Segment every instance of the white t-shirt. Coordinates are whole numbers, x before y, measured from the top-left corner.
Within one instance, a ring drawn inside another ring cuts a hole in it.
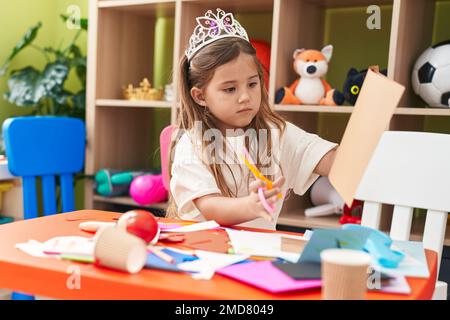
[[[303,195],[318,177],[313,171],[323,156],[338,145],[325,140],[314,134],[308,133],[289,122],[286,122],[286,128],[280,142],[280,131],[276,129],[271,130],[273,156],[280,160],[282,171],[286,181],[281,190],[283,195],[291,188],[297,195]],[[170,183],[170,189],[177,206],[179,216],[183,219],[189,220],[204,221],[205,219],[193,202],[194,199],[207,195],[221,192],[208,165],[203,164],[198,155],[201,141],[196,141],[198,148],[193,148],[192,135],[185,132],[176,145],[171,172],[172,176]],[[235,181],[226,166],[221,165],[222,171],[228,186],[234,193],[238,185],[237,198],[249,195],[248,183],[255,180],[253,175],[242,161],[227,162],[233,172]],[[274,230],[284,201],[280,200],[276,202],[273,222],[260,218],[240,224],[242,226],[270,229]],[[232,146],[232,151],[240,156],[244,143],[244,135],[227,137],[228,144]],[[265,175],[274,174],[273,182],[281,175],[280,166],[275,165],[276,161],[272,161],[272,165],[260,170]],[[254,150],[255,146],[251,146],[250,150]]]

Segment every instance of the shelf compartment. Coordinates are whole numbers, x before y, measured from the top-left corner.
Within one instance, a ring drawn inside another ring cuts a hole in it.
[[[128,107],[151,108],[164,108],[171,109],[174,102],[164,101],[150,101],[134,100],[112,99],[100,99],[96,101],[96,105],[100,107]]]
[[[123,99],[123,90],[129,83],[136,87],[144,78],[148,78],[152,85],[154,84],[155,69],[154,64],[155,55],[154,50],[156,25],[159,18],[170,18],[175,16],[175,1],[166,2],[161,4],[145,1],[138,5],[134,2],[120,1],[99,2],[98,19],[98,36],[96,64],[97,62],[96,99]],[[168,43],[173,40],[174,33],[167,32]],[[172,58],[168,69],[172,68]],[[166,9],[161,11],[161,5]],[[168,53],[172,56],[173,52]]]
[[[124,196],[116,197],[106,197],[98,195],[94,195],[94,201],[97,201],[105,203],[117,204],[130,206],[141,207],[150,208],[154,208],[166,210],[168,208],[168,204],[167,202],[161,203],[156,203],[149,205],[140,205],[135,202],[131,197]]]
[[[361,70],[373,65],[379,65],[381,70],[388,68],[390,43],[392,10],[393,1],[373,1],[369,4],[383,5],[381,9],[381,30],[369,30],[366,25],[366,21],[369,16],[365,11],[370,1],[322,1],[300,0],[284,0],[275,2],[274,25],[278,27],[274,30],[276,41],[273,42],[271,77],[272,82],[270,88],[274,91],[269,92],[270,101],[273,105],[276,90],[283,87],[290,86],[299,76],[293,69],[293,53],[295,49],[302,48],[320,50],[326,45],[332,44],[334,48],[326,78],[331,87],[341,91],[348,71],[352,67]],[[341,9],[345,7],[352,6],[352,8]]]
[[[403,0],[396,0],[394,6],[393,23],[396,27],[397,31],[393,36],[391,40],[392,46],[392,64],[390,77],[402,84],[406,87],[405,93],[400,102],[400,108],[411,106],[423,107],[427,105],[419,96],[414,93],[411,82],[411,76],[413,68],[418,57],[429,47],[444,40],[450,39],[450,30],[448,27],[447,18],[450,13],[450,1],[424,0],[411,1]],[[429,131],[436,131],[436,128],[442,127],[444,132],[449,132],[449,127],[440,125],[440,120],[435,117],[427,117],[430,116],[448,116],[450,113],[450,109],[430,108],[418,109],[419,110],[428,110],[423,112],[423,117],[397,117],[391,121],[390,128],[392,130]],[[409,109],[403,109],[408,113]]]
[[[111,0],[103,0],[98,2],[98,9],[112,9],[119,10],[124,12],[152,17],[163,16],[173,16],[176,0]]]
[[[143,170],[160,167],[159,139],[155,139],[164,127],[170,124],[170,111],[151,108],[136,108],[131,111],[129,108],[115,108],[112,113],[111,108],[96,108],[97,120],[94,128],[96,137],[94,145],[87,148],[94,148],[95,164],[93,171],[94,172],[104,168],[111,168],[125,170]],[[157,112],[159,117],[154,117]]]
[[[425,103],[420,97],[414,93],[411,82],[411,74],[415,63],[418,57],[429,47],[439,42],[450,38],[450,30],[448,30],[447,23],[444,19],[436,19],[438,8],[440,12],[446,13],[450,13],[450,1],[422,0],[413,1],[401,0],[396,0],[394,4],[393,15],[393,27],[396,31],[391,38],[392,55],[390,71],[390,77],[402,84],[406,87],[406,91],[400,103],[400,107],[411,106],[425,106]]]

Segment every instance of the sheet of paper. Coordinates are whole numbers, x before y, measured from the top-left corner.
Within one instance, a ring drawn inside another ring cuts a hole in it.
[[[165,231],[173,229],[180,228],[183,226],[179,224],[167,224],[158,222],[158,225],[161,231]]]
[[[374,291],[389,293],[404,294],[410,294],[411,292],[411,288],[408,283],[405,277],[403,276],[395,276],[390,280],[385,283],[382,284],[380,289],[371,289]]]
[[[24,252],[32,256],[37,257],[52,257],[52,255],[48,255],[43,252],[43,245],[42,243],[35,240],[29,240],[28,242],[24,243],[19,243],[15,245],[15,248],[19,249]]]
[[[304,234],[303,235],[303,239],[307,241],[309,241],[311,238],[313,234],[313,231],[311,230],[306,230]]]
[[[90,256],[94,256],[94,249],[95,243],[93,238],[73,236],[63,236],[61,237],[57,237],[47,240],[43,245],[43,252],[47,254],[74,254]]]
[[[15,247],[33,256],[42,257],[52,257],[56,256],[60,254],[81,255],[86,256],[93,256],[94,250],[94,242],[93,238],[73,236],[64,236],[52,238],[43,243],[32,239],[25,243],[20,243],[15,245]]]
[[[248,284],[252,285],[264,290],[275,293],[303,290],[321,287],[321,280],[295,280],[290,277],[273,265],[271,261],[260,261],[256,262],[253,262],[237,264],[218,270],[217,273]]]
[[[178,264],[180,264],[189,261],[197,260],[198,258],[192,255],[179,252],[179,250],[175,250],[171,248],[163,248],[157,247],[165,253],[169,255],[174,259],[174,263],[169,263],[152,253],[148,253],[146,262],[145,266],[146,268],[166,270],[169,271],[177,271],[179,272],[184,271],[178,268]]]
[[[370,232],[363,230],[354,230],[332,229],[316,229],[312,234],[311,238],[303,249],[300,258],[297,262],[313,262],[320,263],[321,261],[320,254],[322,250],[334,248],[341,248],[357,250],[363,250]]]
[[[248,259],[250,255],[242,255],[224,254],[205,251],[200,250],[196,250],[195,253],[199,260],[197,260],[181,263],[176,266],[183,271],[193,272],[197,272],[191,276],[196,279],[210,280],[213,276],[216,270],[220,269],[239,262]]]
[[[235,253],[238,254],[246,254],[255,256],[270,257],[278,257],[291,262],[297,262],[300,255],[299,253],[285,252],[282,251],[282,245],[281,234],[273,233],[263,233],[240,230],[226,229]],[[291,237],[303,239],[302,237],[290,236]]]
[[[289,252],[301,254],[301,253],[308,242],[307,240],[299,239],[295,239],[289,238],[282,236],[281,239],[282,239],[281,244],[281,251],[285,252]]]
[[[229,239],[228,235],[226,231],[222,229],[214,229],[212,230],[202,230],[193,232],[189,232],[183,233],[185,239],[183,242],[175,244],[178,247],[184,249],[188,248],[189,249],[209,251],[221,253],[228,253],[231,246],[229,243]]]
[[[184,232],[190,232],[213,229],[220,228],[220,226],[217,222],[213,221],[208,221],[204,222],[201,222],[190,225],[177,228],[167,229],[163,231],[166,232],[175,232],[179,233]]]
[[[357,189],[375,149],[383,133],[388,127],[391,118],[405,90],[404,86],[397,83],[380,74],[374,72],[369,69],[364,82],[356,104],[348,123],[333,164],[329,174],[329,180],[348,206],[350,206],[354,198]]]
[[[412,277],[427,278],[430,276],[427,262],[425,253],[422,242],[414,241],[393,241],[391,249],[399,251],[405,254],[405,258],[400,262],[397,268],[385,268],[374,261],[372,265],[374,269],[378,271],[386,274],[390,276],[407,276]]]
[[[273,265],[292,278],[298,280],[317,280],[321,279],[321,263],[312,263],[308,262],[302,263],[288,263],[272,262]]]
[[[194,224],[195,224],[195,222],[185,221],[170,222],[166,222],[160,221],[158,219],[158,224],[159,228],[163,231],[171,229],[180,228],[178,227],[188,226]]]

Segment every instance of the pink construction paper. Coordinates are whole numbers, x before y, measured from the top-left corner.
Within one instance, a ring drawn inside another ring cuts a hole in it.
[[[167,230],[169,230],[182,227],[184,225],[176,224],[170,224],[158,223],[159,227],[162,231]]]
[[[303,290],[317,288],[321,287],[321,280],[297,280],[293,279],[277,268],[272,265],[271,261],[258,261],[256,262],[252,262],[235,264],[221,269],[216,272],[217,273],[254,286],[273,293],[277,293],[298,290]]]

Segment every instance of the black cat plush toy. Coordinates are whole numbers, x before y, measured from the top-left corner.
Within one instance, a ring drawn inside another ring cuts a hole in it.
[[[343,89],[343,93],[345,100],[351,105],[355,105],[365,78],[368,69],[366,69],[359,71],[352,67],[347,73],[347,77],[344,83]],[[385,69],[380,71],[380,73],[386,76],[388,71]]]

